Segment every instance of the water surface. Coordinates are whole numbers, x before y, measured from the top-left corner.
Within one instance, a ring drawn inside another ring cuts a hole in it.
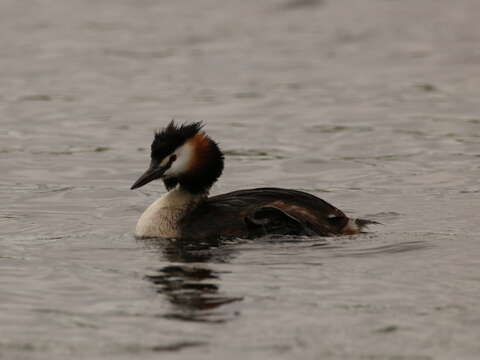
[[[232,1],[206,0],[191,2],[143,1],[20,2],[0,1],[0,173],[0,357],[7,359],[123,358],[222,359],[477,359],[480,352],[480,249],[478,223],[480,187],[480,96],[478,0],[331,1]],[[226,152],[226,171],[212,193],[257,186],[280,186],[304,190],[321,197],[354,216],[366,217],[384,223],[367,234],[338,238],[268,238],[253,242],[240,239],[225,243],[199,244],[134,240],[132,229],[143,209],[164,191],[159,182],[136,191],[127,190],[147,165],[152,132],[172,119],[205,121],[207,131]]]

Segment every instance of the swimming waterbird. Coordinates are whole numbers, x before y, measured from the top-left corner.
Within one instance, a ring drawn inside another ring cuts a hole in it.
[[[357,234],[374,221],[349,218],[340,210],[321,199],[305,192],[295,190],[269,187],[240,190],[209,197],[209,191],[220,176],[224,167],[224,156],[217,143],[202,131],[203,124],[199,122],[178,124],[172,121],[163,129],[155,134],[151,149],[151,163],[145,173],[132,185],[131,189],[136,189],[156,179],[162,179],[168,192],[149,206],[141,216],[136,226],[135,236],[145,238],[152,237],[203,240],[225,238],[253,238],[268,235],[292,235],[323,236],[349,234]]]

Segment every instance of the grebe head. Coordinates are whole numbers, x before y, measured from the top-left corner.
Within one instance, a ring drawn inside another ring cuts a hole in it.
[[[206,193],[221,174],[223,169],[223,155],[217,144],[201,131],[203,126],[201,122],[177,125],[172,120],[165,128],[156,133],[151,148],[151,160],[150,165],[146,172],[132,185],[131,189],[136,189],[156,179],[162,179],[168,190],[175,187],[179,184],[184,189],[192,193]]]

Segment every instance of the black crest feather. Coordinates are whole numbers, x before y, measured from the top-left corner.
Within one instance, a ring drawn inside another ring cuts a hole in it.
[[[201,130],[203,126],[202,122],[185,123],[177,125],[173,119],[166,127],[155,133],[155,136],[151,146],[151,154],[152,158],[161,159],[173,152],[177,148],[185,143],[189,139],[196,135]]]

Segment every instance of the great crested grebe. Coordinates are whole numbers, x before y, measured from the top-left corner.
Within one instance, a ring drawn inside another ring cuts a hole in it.
[[[321,199],[305,192],[278,188],[261,188],[241,190],[211,197],[207,196],[211,187],[221,175],[224,164],[224,157],[216,142],[211,139],[201,130],[203,125],[199,122],[177,125],[172,120],[164,129],[156,133],[151,148],[151,162],[146,172],[132,185],[131,189],[136,189],[156,179],[162,179],[168,192],[151,204],[141,216],[136,226],[135,236],[140,237],[152,237],[205,240],[223,238],[252,238],[270,234],[287,235],[338,235],[359,233],[367,225],[375,221],[348,218],[343,212]]]

